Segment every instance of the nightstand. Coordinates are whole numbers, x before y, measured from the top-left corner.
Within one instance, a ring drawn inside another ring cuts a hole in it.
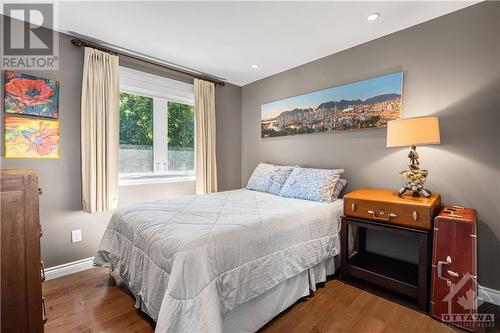
[[[342,218],[341,235],[341,275],[342,279],[354,277],[413,298],[417,300],[418,308],[423,311],[427,311],[429,300],[430,263],[432,244],[432,222],[440,207],[440,194],[435,194],[430,198],[424,198],[409,196],[398,197],[396,190],[360,189],[344,195],[344,214]],[[366,230],[375,230],[416,239],[418,246],[418,263],[411,263],[367,251],[366,246]],[[354,237],[356,250],[349,253],[349,240],[351,236],[352,229],[356,229],[358,234]]]

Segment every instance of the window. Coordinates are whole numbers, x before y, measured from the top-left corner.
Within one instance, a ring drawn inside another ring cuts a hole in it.
[[[168,128],[168,170],[172,173],[183,174],[187,172],[194,173],[194,109],[192,105],[183,104],[175,102],[168,101],[167,107],[168,121],[167,120]]]
[[[119,140],[120,174],[147,173],[154,172],[153,145],[153,98],[129,93],[121,91],[120,96],[120,136]]]
[[[119,151],[120,167],[120,184],[127,184],[185,179],[194,179],[195,162],[194,157],[194,95],[193,86],[189,84],[141,72],[125,68],[120,68],[120,143]]]

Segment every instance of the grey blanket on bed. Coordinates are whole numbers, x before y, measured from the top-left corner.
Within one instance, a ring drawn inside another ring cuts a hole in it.
[[[332,203],[322,203],[281,197],[259,192],[242,189],[233,191],[139,203],[119,209],[113,215],[105,232],[95,259],[96,264],[109,265],[127,280],[132,291],[140,297],[150,315],[157,320],[156,332],[222,332],[222,314],[268,290],[279,283],[339,253],[338,241],[342,208],[342,199]]]

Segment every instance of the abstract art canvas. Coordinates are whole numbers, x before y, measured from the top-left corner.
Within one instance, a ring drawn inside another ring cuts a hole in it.
[[[4,100],[5,104],[5,113],[11,113],[58,119],[59,115],[59,82],[55,80],[41,78],[11,71],[5,71],[5,96]]]
[[[313,133],[329,133],[342,130],[365,128],[385,127],[387,122],[401,117],[403,72],[398,72],[392,74],[325,89],[261,105],[261,138]]]
[[[44,119],[21,117],[5,116],[4,122],[5,140],[5,158],[42,158],[55,159],[59,158],[59,121]]]

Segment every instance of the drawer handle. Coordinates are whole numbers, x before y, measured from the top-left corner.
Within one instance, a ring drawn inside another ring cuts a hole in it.
[[[41,261],[41,282],[44,282],[46,278],[45,272],[45,268],[44,263],[45,262]]]
[[[376,216],[376,212],[372,210],[368,210],[368,213],[371,214],[373,219],[375,220],[387,222],[390,221],[391,218],[396,218],[397,216],[397,215],[393,213],[389,213],[387,218],[384,218]]]
[[[44,325],[46,323],[48,319],[46,310],[45,301],[43,297],[42,298],[42,320]]]
[[[351,206],[352,211],[354,212],[356,208],[355,203],[352,203]]]
[[[413,220],[416,221],[418,220],[418,215],[417,211],[413,211],[412,216]]]

